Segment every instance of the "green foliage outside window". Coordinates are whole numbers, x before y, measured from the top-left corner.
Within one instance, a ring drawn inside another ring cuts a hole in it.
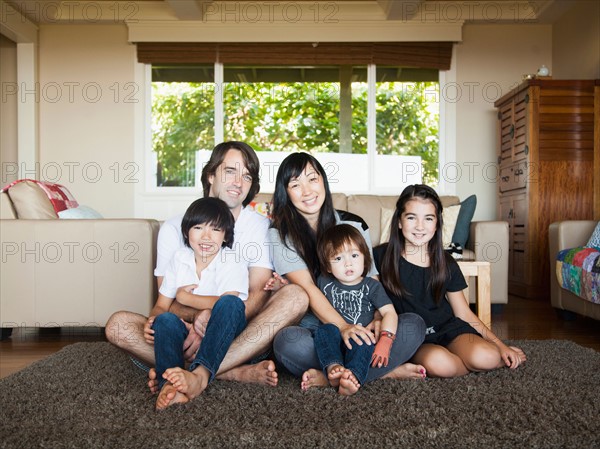
[[[289,151],[338,152],[340,147],[339,126],[339,83],[227,83],[223,92],[225,140],[243,140],[259,151]],[[173,83],[153,82],[152,87],[152,133],[153,149],[158,155],[158,186],[193,186],[195,177],[195,151],[203,149],[211,150],[214,145],[214,89],[210,83]],[[421,156],[423,163],[423,181],[429,184],[437,184],[438,146],[438,84],[429,82],[415,83],[377,83],[376,108],[378,154],[411,155]],[[367,83],[352,83],[352,153],[359,154],[367,152]]]

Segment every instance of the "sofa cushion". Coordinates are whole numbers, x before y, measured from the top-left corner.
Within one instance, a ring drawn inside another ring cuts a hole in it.
[[[463,248],[465,248],[469,236],[470,228],[470,224],[474,215],[477,202],[476,195],[471,195],[460,203],[460,209],[453,234],[451,239],[453,243],[458,243]]]
[[[7,192],[0,192],[0,219],[17,219],[17,215],[15,211],[9,196]]]
[[[22,179],[13,182],[4,188],[3,191],[7,191],[19,218],[22,219],[34,219],[57,218],[57,213],[69,208],[77,207],[79,205],[67,188],[59,184],[29,179]]]
[[[600,249],[592,247],[577,247],[559,251],[557,256],[556,269],[557,278],[560,286],[565,289],[582,298],[593,303],[600,304]]]
[[[600,248],[600,222],[598,222],[587,244],[585,245],[588,247],[593,247]]]
[[[8,194],[19,219],[56,219],[58,216],[52,204],[49,200],[47,194],[33,182],[21,182],[5,188]]]

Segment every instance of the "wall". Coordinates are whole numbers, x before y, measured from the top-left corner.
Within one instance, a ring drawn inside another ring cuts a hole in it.
[[[574,1],[574,6],[553,25],[553,56],[554,66],[553,77],[557,79],[600,79],[600,3],[593,1]]]
[[[476,192],[478,200],[475,216],[476,220],[496,219],[496,197],[497,157],[496,152],[497,112],[493,104],[498,98],[508,92],[520,82],[523,74],[536,72],[543,63],[552,70],[552,29],[550,25],[524,25],[466,24],[463,29],[463,41],[457,45],[456,52],[457,80],[458,90],[448,89],[447,97],[451,99],[456,98],[457,135],[456,140],[456,161],[459,172],[449,165],[446,178],[456,179],[456,193],[461,199]]]
[[[134,162],[134,108],[141,95],[139,87],[134,83],[135,47],[127,42],[127,26],[118,24],[102,25],[67,25],[40,25],[39,50],[40,171],[41,178],[66,185],[81,204],[92,207],[108,218],[132,217],[134,209],[134,190],[136,183],[141,181],[141,174]]]
[[[138,101],[144,100],[143,84],[130,84],[139,79],[134,46],[127,43],[127,29],[123,24],[99,25],[52,24],[40,26],[39,66],[40,80],[40,162],[46,178],[60,176],[57,181],[68,186],[81,203],[95,208],[106,217],[134,216],[136,212],[134,192],[143,190],[143,173],[140,166],[131,163],[141,163],[135,149],[143,138],[143,130],[136,129],[135,116],[140,113]],[[456,45],[456,88],[460,88],[460,94],[450,89],[443,94],[456,103],[456,164],[442,172],[454,185],[457,194],[463,198],[473,193],[479,196],[475,219],[496,219],[495,161],[496,157],[496,113],[492,102],[519,82],[523,73],[535,72],[542,63],[552,70],[551,25],[482,25],[465,25],[462,43]],[[460,176],[451,169],[460,168]]]
[[[0,102],[0,163],[2,179],[0,179],[0,188],[6,184],[18,179],[17,171],[15,165],[18,161],[17,148],[17,95],[8,95],[17,87],[17,66],[16,62],[17,54],[16,44],[12,41],[4,36],[0,34],[0,86],[2,86],[2,98]]]

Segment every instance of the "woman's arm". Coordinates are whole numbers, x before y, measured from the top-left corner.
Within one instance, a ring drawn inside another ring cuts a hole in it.
[[[395,310],[394,306],[391,304],[383,306],[378,309],[382,316],[381,325],[381,331],[387,331],[395,334],[397,330],[398,326],[398,315]]]

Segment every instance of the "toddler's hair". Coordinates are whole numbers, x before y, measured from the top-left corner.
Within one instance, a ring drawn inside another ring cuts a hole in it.
[[[372,257],[368,246],[364,238],[358,229],[349,224],[339,224],[329,228],[323,233],[319,239],[318,250],[317,250],[322,272],[331,272],[331,267],[330,260],[335,254],[343,249],[344,245],[350,246],[354,244],[364,256],[364,269],[362,275],[363,277],[367,276],[372,264]]]
[[[235,220],[229,208],[225,202],[217,198],[209,197],[205,197],[194,201],[187,209],[182,220],[181,228],[185,245],[190,247],[188,235],[190,230],[195,226],[204,223],[215,226],[222,229],[225,233],[223,247],[231,248],[234,240],[234,232]]]

